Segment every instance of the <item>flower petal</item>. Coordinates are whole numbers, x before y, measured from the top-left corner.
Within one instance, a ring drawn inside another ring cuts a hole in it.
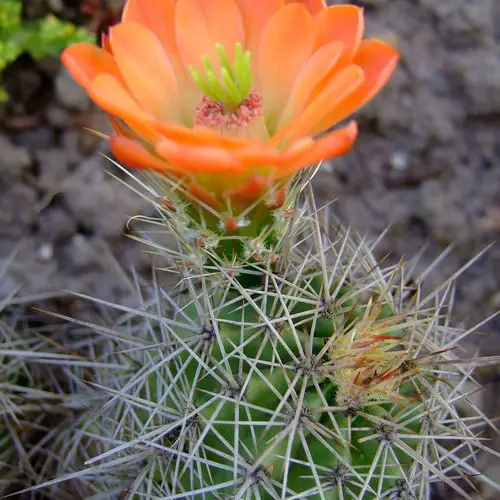
[[[365,77],[362,85],[361,85],[326,116],[324,120],[318,122],[317,126],[312,133],[318,133],[343,120],[373,98],[385,84],[392,74],[397,64],[399,56],[398,52],[393,48],[383,42],[376,40],[364,40],[359,49],[352,62],[362,69]]]
[[[232,149],[242,147],[250,142],[248,139],[225,136],[216,131],[203,126],[196,126],[192,128],[161,122],[157,122],[155,125],[157,129],[162,135],[171,140],[186,145],[204,145]]]
[[[296,159],[316,143],[311,138],[307,137],[300,140],[295,143],[289,148],[285,150],[281,150],[271,147],[267,147],[261,144],[255,145],[248,145],[247,147],[239,149],[233,151],[234,156],[244,164],[248,168],[255,169],[259,167],[267,166],[282,167],[295,162]]]
[[[287,165],[280,168],[278,172],[281,177],[287,177],[306,167],[316,164],[323,160],[342,155],[348,152],[352,146],[357,136],[357,125],[354,121],[349,123],[346,127],[341,128],[334,131],[305,148],[291,161]]]
[[[109,40],[109,36],[105,33],[103,32],[101,35],[101,45],[103,50],[112,55],[112,51],[111,46]]]
[[[286,3],[300,3],[306,6],[312,15],[319,13],[324,9],[325,9],[327,5],[325,0],[286,0]]]
[[[256,63],[257,57],[257,53],[261,35],[268,22],[276,12],[284,6],[284,0],[236,0],[242,13],[244,21],[246,48],[250,50],[252,54],[252,62]]]
[[[275,148],[267,148],[260,144],[246,147],[234,151],[233,153],[235,157],[248,167],[252,167],[266,165],[276,165],[282,158],[282,153]]]
[[[165,138],[161,138],[156,145],[156,149],[159,155],[171,163],[177,168],[185,169],[191,172],[238,172],[242,170],[242,165],[231,153],[221,148],[206,146],[199,146],[183,145]]]
[[[314,41],[314,35],[312,18],[306,7],[300,4],[291,4],[282,8],[271,18],[262,34],[258,55],[258,74],[259,88],[264,98],[264,105],[265,115],[268,120],[268,128],[272,129],[276,126],[280,112],[284,106],[298,73],[311,54]]]
[[[203,203],[217,210],[222,210],[222,205],[213,194],[202,185],[196,181],[192,181],[187,187],[187,191],[186,195],[190,198],[197,203]]]
[[[319,139],[315,143],[315,147],[313,148],[301,158],[301,162],[305,165],[311,165],[327,159],[347,153],[355,141],[358,133],[358,128],[355,121],[351,121],[348,125],[332,132]]]
[[[105,111],[122,119],[143,138],[148,139],[153,139],[160,136],[150,124],[152,120],[134,100],[124,86],[121,81],[109,74],[99,74],[92,82],[88,90],[89,94],[93,101]]]
[[[337,109],[339,105],[350,100],[350,96],[363,84],[364,78],[363,70],[359,66],[351,65],[341,70],[332,76],[316,99],[313,100],[304,111],[281,129],[278,132],[271,140],[271,144],[276,144],[283,139],[287,141],[294,141],[301,137],[309,135],[313,136],[336,124],[325,119]]]
[[[200,95],[181,59],[177,43],[175,29],[175,21],[177,4],[177,0],[127,0],[123,15],[123,22],[135,22],[144,26],[157,36],[164,48],[167,54],[177,79],[179,91],[181,95],[181,100],[180,105],[183,109],[183,118],[186,123],[191,123],[194,110],[199,103]]]
[[[234,0],[178,0],[175,21],[175,33],[180,54],[186,67],[192,66],[199,70],[203,70],[202,61],[202,56],[207,56],[216,68],[220,67],[215,44],[221,43],[232,61],[235,45],[239,42],[244,44],[244,31],[242,15]]]
[[[112,56],[105,51],[89,43],[83,42],[72,45],[65,50],[61,57],[62,61],[73,77],[79,84],[88,89],[92,81],[98,74],[107,73],[119,78],[120,73],[116,64]]]
[[[184,70],[178,51],[175,36],[175,20],[176,0],[127,0],[123,13],[122,20],[126,23],[131,22],[141,24],[157,36],[164,48],[175,71]]]
[[[120,136],[110,136],[110,147],[113,154],[118,161],[123,163],[127,166],[132,168],[147,169],[155,170],[161,172],[170,172],[175,170],[170,164],[160,159],[149,151],[142,145],[138,142],[132,139]]]
[[[391,46],[383,42],[374,39],[363,41],[360,48],[354,58],[353,63],[361,67],[365,73],[364,95],[360,102],[360,106],[372,99],[387,82],[394,70],[399,59],[399,53]]]
[[[145,27],[135,23],[122,23],[110,29],[110,40],[114,57],[130,91],[140,105],[152,114],[162,119],[175,121],[179,119],[179,96],[176,78],[166,52],[157,37]]]
[[[339,64],[342,65],[349,63],[360,46],[364,30],[364,24],[363,9],[352,5],[335,5],[322,10],[314,19],[316,34],[316,49],[330,42],[340,42],[344,45],[345,49]]]
[[[136,135],[132,129],[122,120],[113,115],[109,115],[110,124],[115,134],[121,136],[129,138],[136,139]]]
[[[253,201],[263,195],[270,187],[270,179],[265,176],[256,174],[251,176],[241,184],[236,186],[235,188],[231,188],[226,194],[230,197],[239,200]]]
[[[304,109],[311,100],[320,93],[318,88],[323,81],[333,68],[335,68],[339,59],[343,52],[344,48],[343,43],[337,42],[325,45],[318,49],[302,68],[296,80],[285,108],[282,114],[278,128],[278,130]]]

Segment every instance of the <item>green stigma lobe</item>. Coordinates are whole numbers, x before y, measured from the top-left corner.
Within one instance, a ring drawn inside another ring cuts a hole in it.
[[[218,43],[216,49],[220,65],[220,74],[217,76],[213,67],[207,56],[202,56],[203,68],[203,72],[198,71],[192,67],[188,68],[192,77],[196,84],[203,94],[215,101],[220,102],[231,109],[236,109],[248,96],[252,88],[251,59],[250,51],[244,52],[241,43],[236,44],[234,52],[234,57],[232,65],[224,47]]]

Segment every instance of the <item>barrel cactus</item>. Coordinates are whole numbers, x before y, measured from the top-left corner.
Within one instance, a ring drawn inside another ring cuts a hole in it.
[[[295,221],[287,235],[286,259],[251,260],[231,266],[209,246],[193,245],[190,253],[204,267],[166,249],[165,255],[181,279],[169,293],[154,280],[147,289],[137,286],[141,304],[135,309],[103,303],[121,313],[113,328],[89,324],[85,341],[79,338],[103,368],[77,375],[84,380],[74,396],[88,411],[56,430],[46,455],[56,462],[61,475],[44,486],[64,488],[64,480],[76,480],[83,497],[102,498],[243,498],[247,499],[430,498],[434,483],[443,482],[465,499],[471,486],[482,483],[499,488],[474,467],[476,454],[490,451],[480,436],[493,424],[468,397],[480,388],[473,374],[474,366],[496,360],[460,359],[454,348],[471,332],[451,327],[449,321],[454,290],[453,279],[424,296],[414,262],[384,267],[372,256],[374,246],[339,225],[328,209],[317,211],[312,194],[306,194],[299,205],[277,209]]]

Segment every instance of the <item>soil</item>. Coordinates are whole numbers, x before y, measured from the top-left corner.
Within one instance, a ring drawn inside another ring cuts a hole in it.
[[[359,114],[360,137],[351,154],[324,165],[315,182],[316,195],[323,202],[337,198],[332,210],[360,232],[373,236],[392,226],[379,249],[379,256],[389,255],[394,260],[410,257],[428,245],[424,265],[451,244],[455,245],[445,261],[435,270],[433,279],[439,283],[500,235],[500,3],[496,0],[359,0],[353,3],[366,7],[367,33],[396,43],[402,56],[398,70],[383,92]],[[0,259],[16,248],[19,254],[7,277],[0,282],[0,296],[21,285],[26,294],[64,288],[123,303],[134,298],[126,274],[133,268],[144,274],[150,269],[150,258],[126,234],[127,217],[139,213],[151,213],[151,207],[105,172],[121,175],[107,158],[107,143],[82,129],[87,128],[107,132],[106,118],[93,108],[84,92],[55,60],[33,61],[25,55],[6,70],[3,83],[11,96],[0,117]],[[500,307],[500,245],[495,245],[458,280],[455,324],[473,325]],[[484,347],[485,354],[499,354],[500,319],[493,319],[483,328],[491,333]],[[81,310],[82,301],[72,298],[55,304],[66,314]],[[65,17],[78,20],[77,1],[66,2]],[[45,13],[44,1],[30,0],[24,3],[38,15]]]

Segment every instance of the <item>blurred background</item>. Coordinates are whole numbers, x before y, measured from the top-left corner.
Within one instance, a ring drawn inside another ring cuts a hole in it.
[[[378,253],[393,260],[412,256],[426,246],[423,267],[452,243],[454,247],[434,273],[436,282],[447,277],[500,235],[500,2],[496,0],[359,0],[351,3],[365,7],[368,35],[383,38],[401,50],[401,63],[390,83],[368,108],[359,113],[360,137],[350,154],[324,166],[316,179],[316,192],[322,203],[338,197],[332,209],[342,221],[373,237],[390,227]],[[138,213],[151,213],[151,208],[136,195],[105,172],[119,174],[107,158],[107,143],[86,130],[108,131],[107,118],[92,106],[84,92],[68,75],[56,58],[63,46],[76,40],[97,40],[99,33],[119,18],[122,0],[0,0],[0,260],[18,252],[13,264],[0,282],[0,298],[21,287],[23,295],[64,288],[123,303],[134,299],[127,273],[133,268],[142,274],[150,271],[150,258],[127,235],[126,219]],[[454,323],[471,325],[500,308],[500,245],[496,245],[459,279]],[[64,297],[51,301],[51,308],[70,315],[81,314],[88,305],[76,297]],[[481,329],[490,332],[484,345],[485,354],[499,354],[500,320],[493,319]],[[496,388],[497,372],[484,375]],[[486,402],[495,417],[494,398]]]

